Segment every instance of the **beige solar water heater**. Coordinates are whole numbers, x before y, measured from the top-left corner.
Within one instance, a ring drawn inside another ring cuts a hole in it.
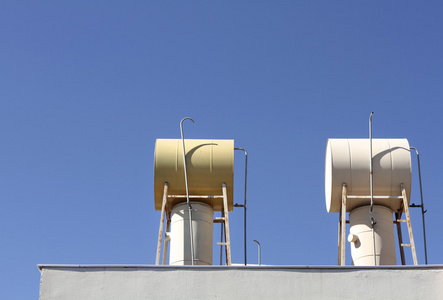
[[[213,222],[223,223],[225,227],[226,244],[230,243],[229,234],[228,212],[233,210],[233,183],[234,161],[234,140],[192,140],[186,139],[185,144],[188,186],[192,217],[192,226],[193,256],[196,265],[211,265],[213,252]],[[165,214],[167,218],[166,238],[170,241],[169,265],[187,265],[191,264],[190,232],[188,207],[187,203],[182,140],[178,139],[157,139],[155,147],[154,164],[154,197],[156,210],[162,210],[162,216],[157,253],[156,264],[159,264],[163,221]],[[213,219],[213,211],[223,211],[224,217]],[[165,263],[168,242],[166,241],[164,246],[163,261]],[[229,265],[230,263],[230,246],[226,245],[229,252]]]
[[[372,139],[372,146],[369,139],[329,139],[327,143],[325,165],[325,195],[327,212],[340,212],[339,231],[339,265],[345,265],[346,213],[349,212],[350,233],[347,240],[351,243],[352,264],[361,266],[372,265],[397,265],[396,258],[393,212],[396,216],[396,222],[404,211],[407,218],[410,241],[414,261],[416,265],[415,247],[410,226],[409,209],[409,197],[411,190],[411,164],[410,147],[407,139]],[[401,240],[401,227],[397,226],[400,233]],[[372,165],[372,179],[371,176],[371,163]],[[373,187],[371,191],[371,179]]]

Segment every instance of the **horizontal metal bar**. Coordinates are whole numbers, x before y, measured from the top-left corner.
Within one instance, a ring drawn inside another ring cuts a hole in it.
[[[204,199],[222,198],[224,197],[221,195],[211,195],[207,196],[197,195],[190,195],[189,198]],[[185,195],[168,195],[168,198],[187,198],[187,196]]]
[[[401,199],[404,197],[400,196],[373,196],[374,199]],[[372,197],[370,196],[353,196],[348,195],[347,198],[350,199],[369,199]]]
[[[402,247],[411,247],[411,244],[401,244]]]

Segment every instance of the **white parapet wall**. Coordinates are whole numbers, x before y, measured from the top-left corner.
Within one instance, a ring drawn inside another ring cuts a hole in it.
[[[346,266],[342,267],[300,266],[249,266],[245,267],[229,266],[83,266],[61,265],[38,265],[41,272],[40,300],[68,300],[89,299],[100,300],[129,299],[133,300],[152,299],[350,299],[443,299],[443,266],[418,266],[362,267]]]

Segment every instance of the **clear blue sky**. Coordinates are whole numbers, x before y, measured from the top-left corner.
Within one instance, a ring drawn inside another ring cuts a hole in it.
[[[337,214],[327,214],[324,196],[324,157],[327,138],[368,138],[368,118],[371,111],[375,111],[373,129],[375,138],[405,138],[420,150],[427,223],[429,263],[442,264],[443,243],[441,237],[443,142],[442,130],[443,68],[443,2],[436,1],[252,1],[3,1],[0,6],[0,223],[1,299],[38,299],[40,274],[36,264],[154,264],[160,212],[154,210],[153,191],[153,154],[155,138],[180,138],[179,123],[183,117],[193,117],[195,124],[185,123],[187,138],[235,139],[235,147],[245,147],[249,151],[248,220],[248,261],[257,262],[256,238],[262,245],[262,263],[285,265],[334,265],[337,261]],[[230,214],[234,262],[243,262],[243,211],[239,209]],[[235,202],[243,202],[243,157],[239,152],[236,156]],[[412,211],[419,262],[424,263],[421,218],[419,208]],[[420,203],[416,162],[413,156],[413,181],[412,202]],[[412,257],[407,250],[408,264]]]

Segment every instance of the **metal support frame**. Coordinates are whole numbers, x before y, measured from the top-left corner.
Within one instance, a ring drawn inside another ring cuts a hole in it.
[[[400,187],[402,195],[400,196],[372,196],[373,199],[398,199],[402,202],[402,206],[398,212],[395,212],[395,219],[394,223],[396,224],[399,247],[402,265],[406,264],[405,260],[404,247],[411,247],[412,255],[414,265],[418,265],[414,239],[413,236],[407,194],[403,183]],[[347,188],[346,184],[343,184],[342,191],[342,203],[340,211],[339,222],[338,252],[338,265],[345,266],[346,231],[346,222],[347,224],[346,212],[349,200],[356,199],[371,199],[371,195],[367,196],[356,196],[347,194]],[[403,222],[407,223],[410,244],[404,244],[402,235],[401,224]],[[403,212],[405,213],[405,219],[401,219]]]
[[[161,210],[160,223],[158,239],[156,257],[155,265],[159,265],[160,259],[161,246],[162,244],[163,238],[164,218],[165,220],[166,207],[168,195],[168,184],[166,181],[164,184],[164,188],[162,204]],[[165,256],[164,254],[163,261],[165,261]],[[170,224],[170,220],[168,223]],[[162,263],[165,264],[165,262]]]
[[[231,256],[230,236],[229,221],[228,208],[226,183],[222,183],[223,201],[223,212],[222,217],[216,218],[215,217],[214,223],[222,223],[222,229],[225,229],[224,230],[224,243],[223,241],[216,243],[221,246],[225,246],[226,264],[227,265],[232,265]],[[223,236],[223,230],[222,231],[222,238]],[[222,262],[222,259],[220,259],[220,262]]]
[[[397,229],[397,233],[399,248],[401,260],[402,265],[406,265],[404,250],[403,245],[402,233],[401,224],[401,220],[402,210],[399,211],[401,212],[395,212],[395,221]]]
[[[164,244],[163,253],[163,257],[162,264],[165,265],[166,265],[167,253],[168,253],[169,243],[170,239],[166,236],[166,234],[170,232],[171,220],[171,213],[168,208],[166,211],[166,213],[167,219],[165,235],[165,240]]]
[[[160,220],[160,226],[159,231],[155,265],[159,265],[160,261],[160,256],[162,244],[163,244],[163,257],[162,264],[166,266],[166,260],[169,241],[166,234],[170,231],[171,217],[171,213],[168,207],[168,199],[175,199],[179,198],[190,199],[213,199],[215,198],[222,199],[223,203],[223,217],[218,217],[213,220],[214,223],[222,223],[222,229],[224,229],[224,241],[217,243],[218,245],[225,246],[226,256],[226,265],[231,265],[231,253],[230,240],[229,219],[228,212],[227,189],[225,182],[222,185],[222,195],[168,195],[168,183],[164,182],[164,188],[162,204]],[[166,225],[166,229],[164,232],[165,222],[165,215],[167,220]]]
[[[411,248],[414,265],[418,265],[418,263],[413,235],[411,221],[409,211],[408,199],[407,196],[406,191],[403,184],[402,183],[401,187],[403,202],[403,210],[407,219],[405,220],[398,219],[397,221],[400,222],[405,221],[407,224],[408,231],[410,244],[401,244],[401,247],[409,247]],[[400,212],[400,217],[401,215],[401,210]]]

